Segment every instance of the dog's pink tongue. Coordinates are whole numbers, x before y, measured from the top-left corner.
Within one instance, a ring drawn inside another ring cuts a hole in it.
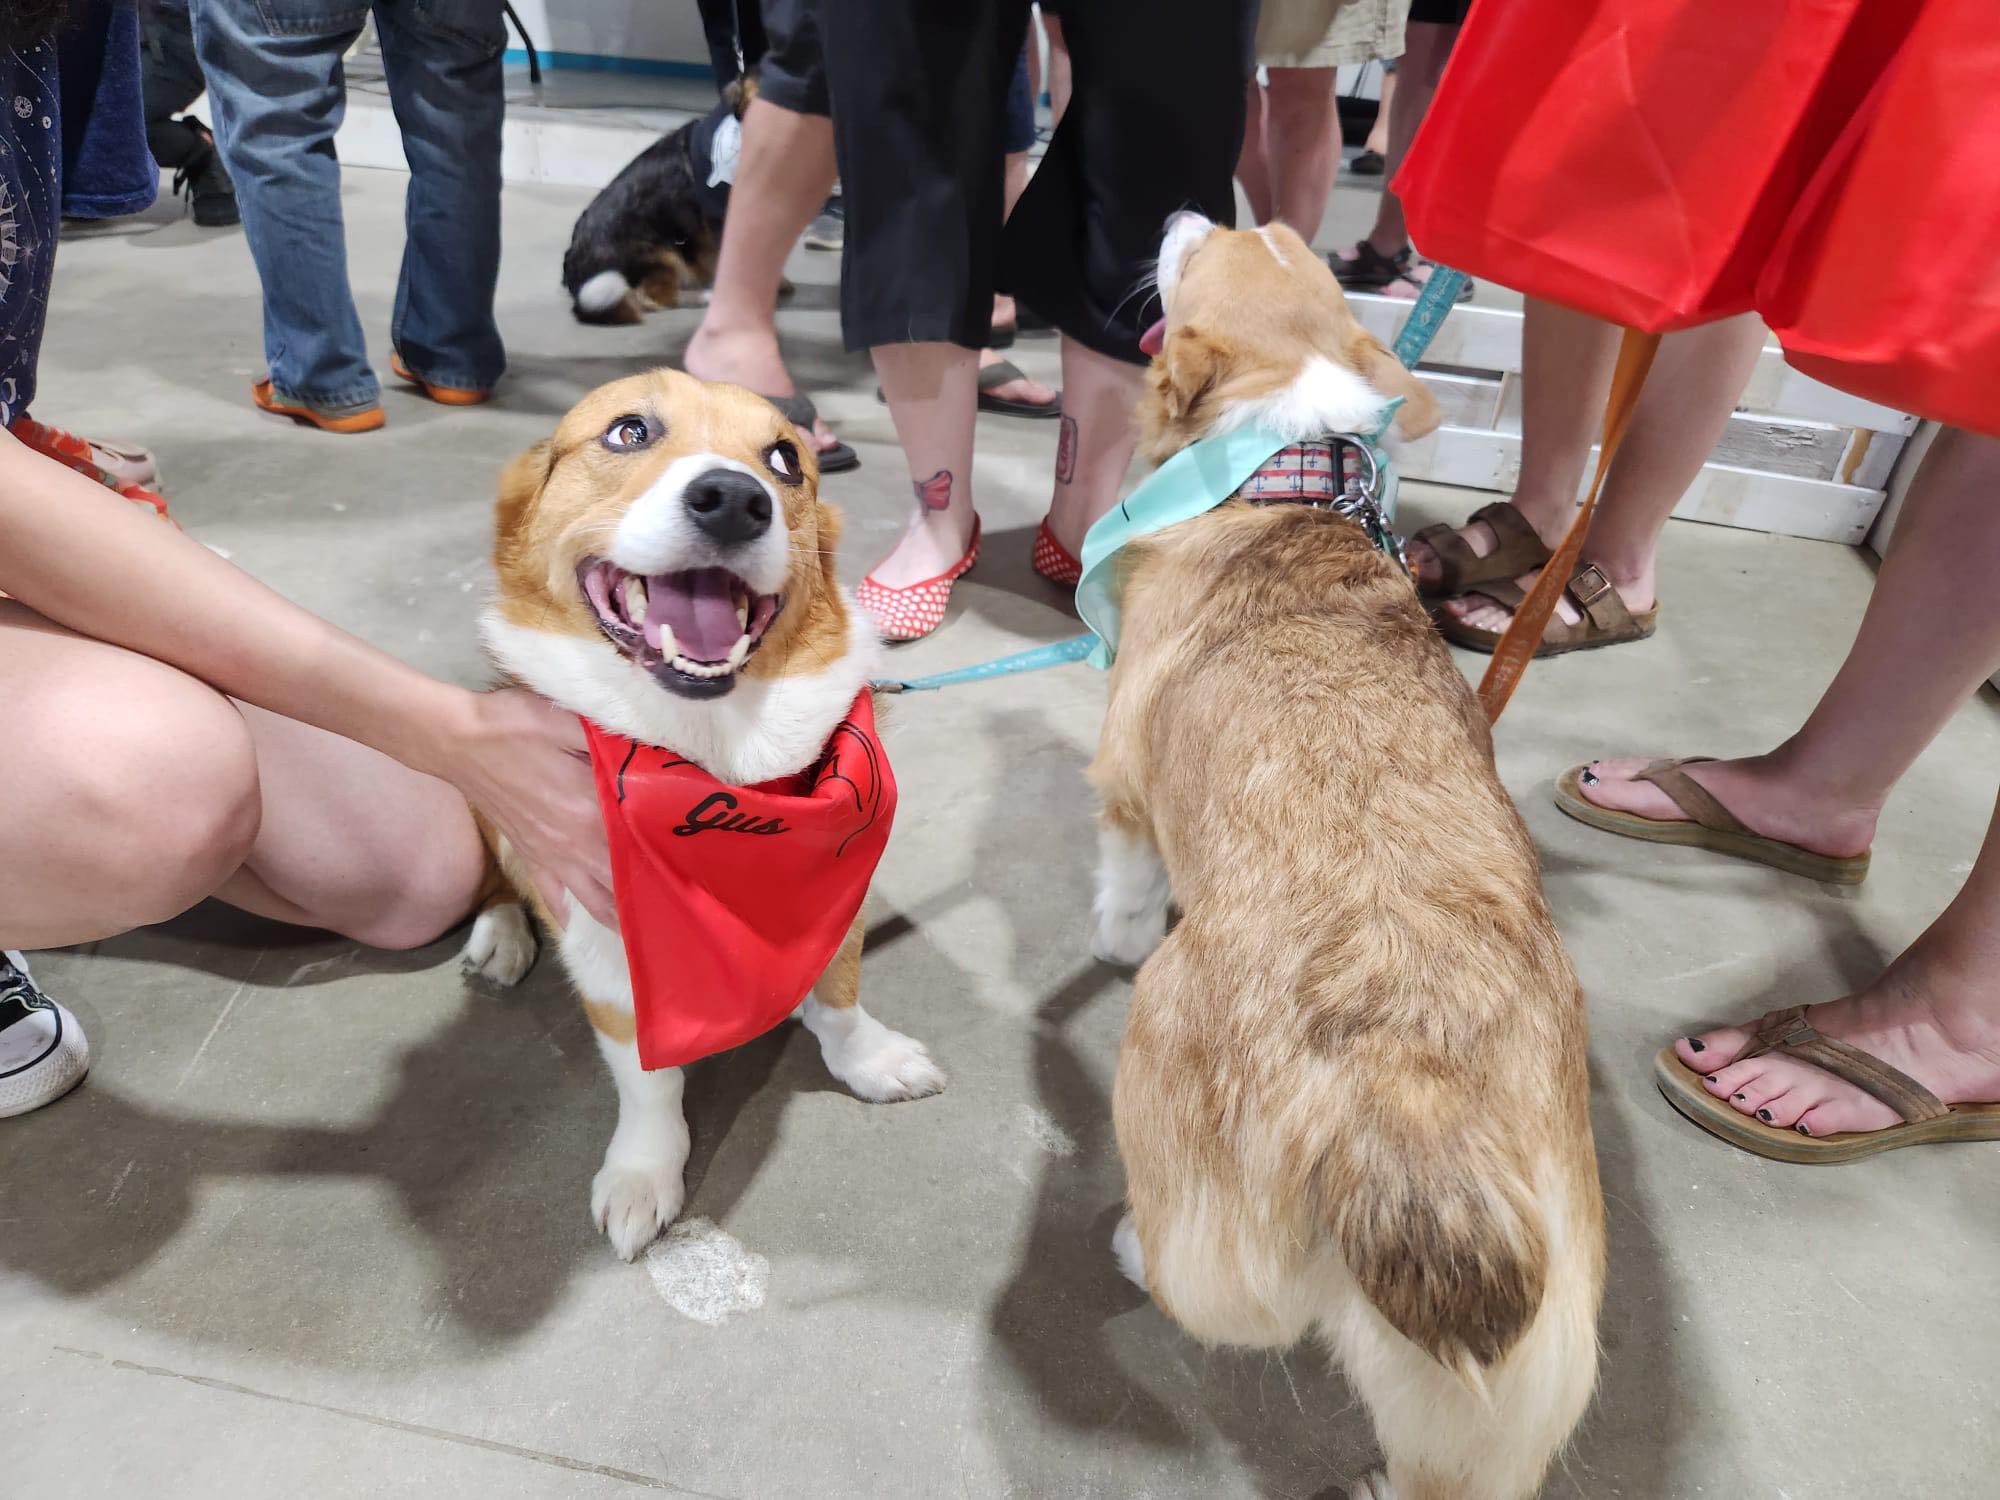
[[[702,569],[648,579],[648,623],[670,628],[679,654],[698,662],[715,662],[725,660],[744,631],[734,604],[731,575],[723,569]]]
[[[1139,347],[1142,352],[1150,356],[1156,356],[1163,350],[1167,321],[1163,318],[1154,323],[1143,333],[1139,342]]]

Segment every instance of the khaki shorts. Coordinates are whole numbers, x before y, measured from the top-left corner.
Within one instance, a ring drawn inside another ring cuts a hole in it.
[[[1399,58],[1405,49],[1404,27],[1411,0],[1352,0],[1341,8],[1321,42],[1304,52],[1258,56],[1258,66],[1289,68],[1329,68]]]

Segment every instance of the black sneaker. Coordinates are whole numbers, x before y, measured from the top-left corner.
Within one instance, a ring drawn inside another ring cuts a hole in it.
[[[26,1113],[63,1096],[83,1078],[89,1063],[88,1043],[73,1014],[38,990],[20,953],[0,953],[0,1118]]]
[[[173,192],[178,195],[185,193],[191,201],[193,219],[198,226],[214,228],[239,225],[240,215],[232,183],[208,129],[191,115],[180,122],[200,137],[200,144],[174,173]]]

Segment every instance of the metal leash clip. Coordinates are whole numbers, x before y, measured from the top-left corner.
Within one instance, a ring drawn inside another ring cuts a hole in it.
[[[1402,537],[1388,521],[1381,508],[1379,497],[1381,470],[1373,445],[1365,438],[1356,433],[1327,433],[1326,440],[1343,448],[1339,494],[1331,506],[1332,510],[1358,523],[1373,545],[1392,559],[1407,573],[1409,568]],[[1366,466],[1366,478],[1351,470],[1345,456],[1347,452],[1357,453]]]

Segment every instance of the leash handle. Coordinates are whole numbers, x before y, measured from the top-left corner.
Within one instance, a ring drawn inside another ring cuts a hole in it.
[[[1659,344],[1660,334],[1625,329],[1610,387],[1597,465],[1586,496],[1553,556],[1543,568],[1536,583],[1507,626],[1476,692],[1490,724],[1498,720],[1541,642],[1549,622],[1576,567],[1602,485],[1614,455],[1623,438]]]

